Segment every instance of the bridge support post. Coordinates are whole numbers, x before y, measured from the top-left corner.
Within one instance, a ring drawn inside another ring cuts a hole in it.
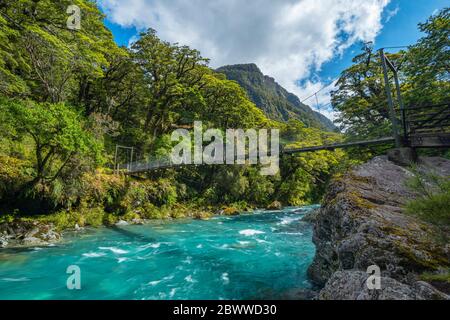
[[[385,88],[387,96],[389,112],[390,119],[392,124],[392,129],[395,141],[396,148],[402,147],[402,140],[399,134],[398,121],[395,112],[392,94],[389,81],[388,66],[396,73],[396,69],[392,64],[387,58],[384,52],[384,49],[380,49],[380,54],[382,65],[384,76],[385,84]]]
[[[114,162],[114,166],[113,173],[116,174],[118,173],[117,163],[118,149],[118,145],[116,145],[115,150]]]

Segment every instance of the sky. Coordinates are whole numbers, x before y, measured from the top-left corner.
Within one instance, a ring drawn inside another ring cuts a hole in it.
[[[113,33],[115,39],[118,44],[128,46],[138,38],[139,32],[151,28],[155,29],[162,40],[189,46],[199,50],[203,56],[210,59],[210,66],[214,68],[229,64],[246,63],[256,63],[263,73],[272,77],[289,91],[295,93],[302,101],[321,89],[317,96],[318,106],[315,97],[304,102],[333,120],[336,115],[328,105],[330,98],[329,94],[342,71],[351,64],[352,58],[359,52],[363,42],[373,41],[375,48],[409,45],[414,43],[422,36],[416,25],[449,4],[447,0],[182,0],[98,0],[101,9],[106,15],[106,24]]]

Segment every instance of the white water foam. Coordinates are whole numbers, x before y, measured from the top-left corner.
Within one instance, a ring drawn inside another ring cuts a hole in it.
[[[108,250],[116,254],[125,254],[129,252],[129,251],[124,250],[119,248],[113,247],[99,247],[100,250]]]
[[[246,236],[251,236],[259,234],[264,234],[265,232],[257,230],[249,229],[245,229],[247,230],[243,230],[239,231],[239,234]]]
[[[192,278],[192,275],[189,275],[184,278],[184,279],[186,282],[193,283],[198,282]]]
[[[154,286],[158,285],[161,281],[162,280],[158,280],[156,281],[152,281],[148,283],[148,285],[153,286]]]
[[[118,261],[118,263],[120,263],[130,260],[130,259],[123,257],[121,257],[117,259]]]
[[[301,219],[300,217],[283,217],[279,223],[276,224],[279,225],[288,225],[292,223]]]
[[[90,258],[93,258],[106,256],[106,254],[101,252],[97,253],[99,252],[91,252],[87,253],[83,253],[82,256]]]
[[[161,245],[161,243],[150,243],[152,244],[148,244],[144,246],[141,246],[141,248],[152,248],[156,249],[160,247]]]
[[[221,276],[221,278],[224,284],[228,284],[229,282],[229,277],[228,273],[223,273]]]
[[[177,290],[177,288],[173,288],[170,292],[169,297],[172,298],[173,298]]]
[[[193,257],[189,256],[184,260],[182,261],[183,263],[190,264],[192,263],[192,258]]]
[[[13,282],[23,282],[30,281],[30,279],[25,277],[21,277],[23,278],[1,278],[2,281]]]

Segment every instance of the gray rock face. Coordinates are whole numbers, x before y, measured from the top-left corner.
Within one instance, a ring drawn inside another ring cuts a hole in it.
[[[379,290],[370,290],[367,284],[368,274],[361,271],[336,271],[328,281],[325,287],[320,292],[318,298],[322,300],[428,300],[432,299],[441,300],[447,300],[448,296],[440,292],[425,282],[418,282],[408,285],[388,277],[381,277],[380,281],[381,287]]]
[[[387,160],[387,157],[378,157],[361,166],[331,184],[324,200],[325,205],[319,210],[315,219],[313,240],[317,248],[314,260],[308,271],[313,281],[324,288],[319,295],[319,299],[425,299],[441,297],[431,286],[417,283],[417,274],[434,271],[450,266],[450,249],[434,242],[430,236],[435,232],[433,227],[403,213],[402,208],[406,202],[416,196],[405,185],[406,180],[413,175],[410,171]],[[384,289],[370,292],[364,284],[368,276],[367,268],[372,265],[377,265],[380,269],[385,285]],[[436,168],[438,174],[450,176],[450,162],[437,158],[427,158],[424,162],[427,166]]]
[[[43,245],[58,241],[61,239],[61,235],[53,229],[53,225],[38,222],[22,221],[17,220],[12,222],[0,224],[0,247],[9,247],[28,246]]]
[[[8,246],[8,242],[6,236],[0,236],[0,248],[4,248]]]
[[[308,223],[314,223],[316,220],[318,216],[319,212],[320,209],[315,209],[304,215],[304,216],[301,220]]]

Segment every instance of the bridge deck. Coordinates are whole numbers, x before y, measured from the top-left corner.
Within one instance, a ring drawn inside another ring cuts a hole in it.
[[[395,141],[393,137],[387,137],[383,138],[370,140],[351,142],[334,144],[329,145],[315,146],[300,148],[283,150],[283,154],[294,154],[299,153],[312,152],[324,150],[330,150],[332,151],[336,149],[343,148],[348,148],[358,146],[378,145],[383,144],[390,143]]]

